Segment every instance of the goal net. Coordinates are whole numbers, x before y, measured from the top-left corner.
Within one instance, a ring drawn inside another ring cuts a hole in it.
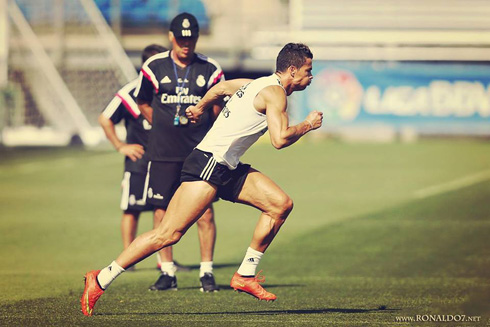
[[[86,145],[95,145],[101,140],[102,134],[97,122],[98,115],[120,87],[138,76],[133,65],[92,0],[8,0],[9,27],[8,58],[8,82],[2,93],[0,112],[2,135],[2,142],[6,145],[68,145],[76,136]]]

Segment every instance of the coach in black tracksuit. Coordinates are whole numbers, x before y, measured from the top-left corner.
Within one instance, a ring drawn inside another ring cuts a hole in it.
[[[175,17],[171,22],[169,36],[173,50],[152,56],[143,66],[140,73],[140,82],[135,92],[139,108],[143,114],[152,124],[148,148],[149,159],[148,174],[147,202],[155,206],[155,222],[156,226],[163,219],[170,200],[180,184],[180,174],[184,160],[203,138],[211,126],[217,109],[209,110],[197,124],[190,124],[185,114],[186,107],[197,103],[209,89],[224,78],[222,70],[218,63],[210,58],[194,52],[200,30],[196,18],[188,13],[184,13]],[[201,250],[201,267],[200,271],[201,291],[218,291],[212,271],[213,254],[216,235],[213,211],[210,206],[198,221],[198,228]],[[152,290],[177,289],[177,284],[171,247],[160,251],[162,273],[156,283],[149,288]]]

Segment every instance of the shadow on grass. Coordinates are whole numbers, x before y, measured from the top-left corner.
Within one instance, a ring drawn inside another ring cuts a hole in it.
[[[132,315],[194,315],[198,316],[217,315],[280,315],[289,314],[293,315],[312,314],[342,313],[347,314],[374,313],[372,312],[389,313],[398,311],[402,309],[383,309],[379,308],[375,309],[360,309],[338,308],[326,308],[324,309],[309,309],[287,310],[272,310],[250,311],[239,311],[233,312],[229,311],[217,312],[196,312],[176,313],[154,312],[143,312],[121,313],[96,313],[96,315],[105,316],[115,316],[131,314]]]
[[[263,284],[263,287],[266,288],[271,288],[290,287],[304,287],[307,285],[301,284],[277,284],[273,285]],[[220,290],[233,290],[233,288],[228,285],[222,285],[218,284]],[[185,290],[198,289],[201,287],[180,287],[177,289],[181,290]]]

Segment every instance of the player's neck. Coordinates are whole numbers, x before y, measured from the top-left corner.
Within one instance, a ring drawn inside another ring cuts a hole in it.
[[[291,82],[290,84],[290,80],[286,75],[279,72],[275,72],[275,75],[278,77],[281,84],[286,92],[287,95],[289,96],[294,91]]]
[[[173,50],[171,52],[171,57],[172,59],[175,63],[176,64],[181,67],[185,67],[189,65],[192,61],[194,57],[194,55],[191,56],[187,58],[179,58]]]

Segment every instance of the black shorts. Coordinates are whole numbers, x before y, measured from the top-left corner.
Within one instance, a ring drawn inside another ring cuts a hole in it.
[[[180,185],[180,176],[183,162],[172,162],[150,161],[148,165],[147,188],[146,201],[156,207],[166,209],[172,197]]]
[[[198,149],[194,149],[186,159],[183,166],[181,176],[181,182],[187,182],[204,180],[216,186],[218,191],[216,196],[228,201],[235,202],[242,188],[251,166],[247,164],[239,163],[236,169],[232,170],[226,166],[217,162],[216,161],[211,153],[202,151]]]
[[[153,207],[146,203],[144,196],[146,173],[141,173],[125,171],[123,179],[121,184],[122,192],[121,202],[120,206],[122,210],[127,211],[136,211],[140,212],[145,211],[152,211]]]

